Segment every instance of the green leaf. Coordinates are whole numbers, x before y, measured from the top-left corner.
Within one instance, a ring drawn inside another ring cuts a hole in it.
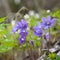
[[[29,26],[32,27],[36,25],[38,20],[34,17],[32,16],[31,15],[30,20]]]
[[[55,59],[56,55],[55,53],[50,53],[49,55],[50,59],[53,59],[51,60]]]
[[[0,18],[0,23],[5,21],[7,17],[2,17],[4,18]]]
[[[56,59],[54,60],[60,60],[60,56],[56,55]]]
[[[56,11],[52,12],[51,16],[52,15],[53,17],[60,18],[60,9],[57,9],[59,10],[54,10]]]

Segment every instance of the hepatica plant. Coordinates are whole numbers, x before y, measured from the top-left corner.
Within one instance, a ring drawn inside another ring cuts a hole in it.
[[[19,31],[19,35],[20,35],[18,39],[21,45],[22,45],[28,42],[28,44],[33,45],[33,44],[37,45],[34,43],[40,42],[41,39],[42,41],[41,37],[44,37],[42,38],[48,41],[50,40],[50,33],[49,29],[53,26],[56,20],[56,18],[53,18],[49,16],[47,18],[43,17],[42,16],[42,20],[41,18],[42,22],[36,20],[37,25],[36,23],[35,26],[29,26],[29,23],[24,19],[22,19],[18,22],[16,24],[13,28],[12,31],[14,33],[17,31]],[[31,21],[30,21],[30,23],[35,23]],[[28,30],[29,27],[29,32]],[[38,45],[40,46],[39,43]],[[46,31],[47,30],[49,31]],[[27,40],[27,38],[28,38],[28,39]],[[39,41],[38,42],[38,40],[39,40]]]
[[[34,34],[39,37],[41,37],[43,33],[42,23],[38,23],[38,25],[36,26],[34,26]]]
[[[22,20],[16,24],[16,25],[12,30],[12,32],[16,32],[16,31],[20,30],[19,34],[20,34],[19,40],[21,45],[23,43],[24,43],[26,39],[27,34],[28,34],[27,30],[28,24],[24,19],[20,19]]]
[[[42,22],[44,29],[47,29],[53,26],[56,20],[56,18],[52,18],[49,16],[46,18],[43,17],[42,20]]]

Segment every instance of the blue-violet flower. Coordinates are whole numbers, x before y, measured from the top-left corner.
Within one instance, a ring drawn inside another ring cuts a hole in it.
[[[46,18],[43,17],[42,20],[42,24],[45,30],[46,29],[47,29],[53,26],[56,20],[56,18],[52,18],[49,16]]]

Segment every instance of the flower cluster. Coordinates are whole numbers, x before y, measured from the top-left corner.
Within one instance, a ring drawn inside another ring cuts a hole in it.
[[[49,16],[46,18],[43,17],[42,20],[41,24],[40,21],[37,26],[34,27],[34,33],[36,36],[41,37],[43,35],[44,31],[44,30],[48,29],[53,26],[56,20],[56,18],[52,18]],[[46,35],[46,39],[47,39],[51,38],[49,37],[49,33],[46,33],[45,37]]]
[[[34,34],[39,37],[40,37],[44,35],[44,31],[47,29],[48,29],[53,26],[56,20],[55,18],[51,18],[49,15],[47,18],[44,18],[43,16],[41,24],[39,21],[38,24],[38,25],[33,27],[34,30]],[[13,28],[12,32],[16,32],[16,31],[20,30],[20,34],[19,32],[20,36],[19,40],[21,44],[25,42],[26,41],[26,37],[28,33],[27,31],[28,23],[23,19],[21,19],[21,21],[17,23],[15,27]],[[50,35],[51,34],[47,33],[46,32],[45,37],[48,41],[50,37]],[[29,42],[32,44],[33,44],[33,41]]]
[[[16,25],[12,30],[12,32],[17,32],[15,31],[20,30],[20,34],[19,32],[20,36],[19,40],[21,44],[25,42],[27,34],[28,34],[27,30],[28,24],[24,19],[20,19],[22,20],[16,24]]]

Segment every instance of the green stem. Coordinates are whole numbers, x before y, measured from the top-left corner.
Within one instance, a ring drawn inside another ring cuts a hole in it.
[[[50,27],[49,29],[49,37],[50,35]],[[50,42],[50,37],[49,40]]]
[[[51,46],[51,38],[49,37],[48,48]],[[50,37],[50,27],[49,29],[49,35]]]

